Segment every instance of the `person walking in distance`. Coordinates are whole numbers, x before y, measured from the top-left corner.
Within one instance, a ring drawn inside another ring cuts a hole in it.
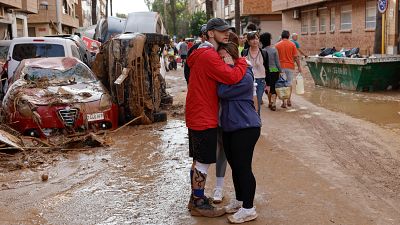
[[[290,35],[289,31],[285,30],[283,30],[281,36],[281,41],[276,44],[275,47],[277,50],[279,55],[279,59],[282,71],[286,76],[286,78],[292,90],[292,83],[294,74],[295,66],[295,61],[296,63],[298,68],[298,72],[301,73],[301,68],[300,61],[298,55],[297,49],[294,43],[289,40]],[[291,99],[291,93],[288,100],[283,100],[281,107],[283,108],[290,107],[292,106]]]
[[[220,99],[221,106],[220,121],[223,132],[223,141],[225,153],[232,171],[232,176],[235,192],[235,199],[231,199],[231,202],[225,207],[226,213],[235,213],[228,217],[229,222],[234,223],[242,223],[256,219],[257,215],[254,205],[254,199],[256,187],[256,180],[252,171],[252,161],[254,149],[260,135],[261,121],[259,115],[256,111],[253,100],[253,74],[251,68],[248,68],[242,80],[238,83],[234,85],[229,85],[219,84],[218,89],[218,95]],[[229,43],[220,45],[218,52],[226,63],[230,64],[239,58],[238,46],[234,43],[230,42]]]
[[[225,213],[225,209],[215,207],[210,200],[204,195],[209,165],[216,162],[217,133],[218,121],[218,107],[217,84],[222,83],[230,85],[234,84],[240,81],[243,77],[247,68],[247,64],[244,58],[238,58],[235,62],[234,68],[225,64],[217,52],[220,43],[224,43],[228,42],[230,26],[222,19],[218,18],[212,18],[207,23],[207,41],[200,45],[188,58],[187,63],[190,68],[190,73],[186,103],[185,117],[189,135],[189,151],[194,160],[191,170],[192,193],[188,205],[192,216],[217,217]]]
[[[298,51],[298,53],[299,53],[305,57],[307,58],[308,57],[302,50],[298,41],[298,35],[297,33],[293,33],[292,35],[292,39],[291,40],[295,45]]]
[[[260,41],[262,44],[262,49],[266,50],[268,54],[269,62],[268,61],[269,67],[269,72],[267,77],[266,78],[266,82],[269,87],[268,95],[269,103],[269,107],[272,111],[276,111],[276,100],[277,96],[275,88],[275,84],[279,78],[279,75],[281,72],[280,64],[279,59],[279,55],[277,51],[274,47],[271,46],[271,42],[272,38],[271,34],[267,32],[266,32],[260,35]]]
[[[253,68],[254,77],[257,84],[257,91],[256,89],[258,106],[257,109],[259,116],[260,114],[260,107],[262,100],[263,95],[265,91],[266,84],[265,80],[268,72],[269,72],[269,66],[268,53],[264,50],[259,47],[259,36],[258,32],[254,31],[247,34],[247,38],[250,46],[248,49],[243,50],[242,55],[247,57],[246,58],[250,61]]]
[[[187,57],[188,51],[188,43],[187,45],[186,41],[183,41],[180,45],[179,50],[178,50],[181,60],[181,67],[183,67],[185,63]]]

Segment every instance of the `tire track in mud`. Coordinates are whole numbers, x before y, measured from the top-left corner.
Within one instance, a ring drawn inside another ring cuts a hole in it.
[[[277,130],[269,138],[275,139],[279,148],[288,150],[294,156],[306,165],[313,168],[334,186],[341,188],[346,195],[350,194],[350,198],[355,198],[354,205],[359,204],[364,205],[365,210],[371,214],[379,224],[392,224],[392,219],[400,222],[400,200],[400,170],[400,163],[399,150],[395,146],[400,146],[400,142],[394,134],[371,123],[352,118],[342,114],[329,111],[315,106],[299,97],[295,97],[295,105],[292,110],[284,110],[280,109],[276,112],[268,112],[268,121],[271,127],[283,127]],[[387,209],[382,219],[378,212],[383,211],[382,207]],[[292,126],[279,126],[280,123],[290,123]],[[286,134],[294,134],[289,136]]]

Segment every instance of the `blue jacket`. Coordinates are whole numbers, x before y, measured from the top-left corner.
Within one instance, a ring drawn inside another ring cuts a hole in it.
[[[253,85],[254,81],[252,69],[248,67],[245,75],[239,83],[232,85],[219,84],[218,89],[218,95],[220,99],[221,108],[220,117],[220,124],[224,132],[228,132],[235,131],[240,129],[257,127],[261,127],[261,120],[258,114],[255,109],[253,99]]]

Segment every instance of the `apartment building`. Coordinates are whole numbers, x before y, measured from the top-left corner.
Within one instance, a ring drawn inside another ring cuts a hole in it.
[[[334,47],[337,49],[359,47],[362,54],[372,54],[374,45],[376,20],[377,0],[277,0],[272,0],[272,11],[278,11],[282,12],[282,18],[283,28],[299,34],[299,39],[303,50],[312,55],[318,54],[321,47]],[[385,13],[387,19],[384,25],[385,31],[384,36],[385,44],[384,51],[388,54],[397,54],[398,50],[398,0],[390,0],[388,4],[388,8]]]
[[[251,24],[255,24],[258,29],[262,32],[268,32],[272,33],[272,35],[277,41],[282,27],[282,17],[280,12],[272,12],[272,0],[240,0],[241,33],[247,32],[246,27]],[[225,19],[230,25],[235,26],[235,0],[213,0],[213,16]],[[205,11],[205,0],[189,0],[188,5],[190,13],[201,11]]]
[[[81,27],[88,27],[96,24],[93,24],[92,19],[92,5],[94,0],[81,0],[78,2],[78,6],[80,1],[80,7],[78,7],[79,23],[80,28]],[[101,18],[105,18],[107,16],[106,13],[106,0],[96,0],[97,2],[97,6],[96,4],[97,9],[96,12],[97,16],[97,20],[98,22]]]
[[[78,27],[84,26],[84,27],[92,25],[92,12],[91,8],[93,0],[39,0],[39,7],[38,14],[29,15],[28,20],[28,26],[29,36],[41,36],[59,34],[71,34],[75,32]],[[106,16],[106,0],[97,0],[97,16],[98,20]]]
[[[29,15],[28,20],[28,24],[29,36],[41,36],[58,34],[65,33],[73,33],[75,29],[79,27],[79,18],[77,12],[78,0],[39,0],[39,10],[38,14]]]
[[[21,37],[28,36],[28,31],[27,18],[29,14],[34,14],[38,12],[38,0],[0,0],[0,39],[11,39],[15,37]]]
[[[273,39],[272,43],[276,43],[279,39],[281,34],[282,28],[282,17],[281,12],[272,12],[272,0],[242,0],[242,10],[241,14],[242,26],[244,28],[250,24],[254,24],[259,29],[261,33],[266,32],[271,33]]]

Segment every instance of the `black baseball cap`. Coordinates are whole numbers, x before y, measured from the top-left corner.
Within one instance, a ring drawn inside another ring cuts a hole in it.
[[[207,23],[206,31],[214,30],[223,31],[230,29],[234,29],[234,28],[227,24],[226,21],[220,18],[211,18]]]

